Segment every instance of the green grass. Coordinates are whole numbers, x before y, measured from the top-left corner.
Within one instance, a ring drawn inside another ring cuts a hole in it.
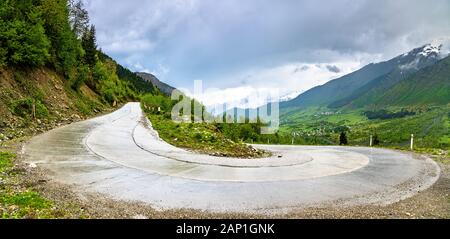
[[[54,208],[54,203],[46,199],[32,189],[28,188],[21,188],[19,185],[21,175],[16,171],[14,164],[15,155],[7,152],[0,152],[0,218],[54,218],[64,214],[62,212]]]
[[[32,117],[33,113],[33,107],[34,105],[35,114],[36,118],[43,119],[49,117],[49,112],[47,108],[40,100],[36,100],[30,97],[26,98],[12,101],[10,105],[11,110],[14,114],[23,118],[28,118]]]
[[[348,131],[348,137],[350,145],[368,145],[370,136],[377,134],[383,147],[392,147],[404,149],[409,148],[411,134],[415,134],[415,147],[420,148],[441,149],[446,150],[450,149],[449,118],[450,107],[446,106],[441,107],[433,107],[413,109],[417,111],[416,115],[401,118],[384,120],[369,120],[363,115],[363,111],[359,110],[333,110],[321,108],[311,108],[306,110],[294,112],[288,112],[281,116],[282,122],[280,132],[281,137],[286,137],[285,143],[290,144],[292,138],[290,135],[293,131],[301,133],[296,139],[296,143],[302,144],[310,142],[313,144],[322,144],[320,140],[313,141],[304,139],[313,138],[318,138],[327,144],[337,143],[338,134],[343,130]],[[394,112],[400,110],[399,108],[388,108]]]
[[[0,203],[4,209],[2,209],[2,213],[0,217],[4,219],[11,218],[19,219],[22,218],[54,218],[53,202],[47,200],[42,197],[37,193],[33,191],[27,191],[18,193],[10,192],[2,193],[0,196]]]
[[[2,176],[5,172],[13,167],[12,158],[16,157],[14,156],[16,155],[6,152],[0,152],[0,172]]]
[[[241,142],[236,142],[229,139],[223,135],[215,124],[203,123],[176,123],[166,116],[155,114],[147,114],[155,130],[158,131],[160,137],[165,141],[175,146],[215,156],[247,158],[255,158],[267,156],[269,155],[265,152],[257,150]]]

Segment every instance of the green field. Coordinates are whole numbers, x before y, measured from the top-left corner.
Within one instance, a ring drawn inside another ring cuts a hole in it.
[[[389,119],[368,119],[364,114],[364,110],[353,110],[349,109],[337,110],[332,110],[325,108],[311,108],[304,110],[282,113],[281,118],[281,127],[279,136],[281,143],[292,143],[292,132],[296,132],[295,143],[300,144],[304,144],[310,141],[314,144],[338,144],[338,139],[339,135],[342,131],[346,132],[350,145],[359,145],[364,146],[369,145],[370,135],[377,135],[380,142],[380,146],[388,147],[409,148],[410,142],[411,134],[415,134],[415,146],[418,148],[430,148],[447,150],[450,148],[449,121],[450,107],[446,106],[442,107],[426,107],[411,109],[416,114],[404,117]],[[388,110],[392,112],[401,111],[401,108],[389,108]]]

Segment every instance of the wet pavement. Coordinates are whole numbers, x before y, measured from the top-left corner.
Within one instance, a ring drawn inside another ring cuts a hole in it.
[[[53,180],[74,186],[80,193],[89,192],[102,193],[115,199],[145,202],[159,209],[189,208],[219,212],[250,212],[273,213],[304,207],[329,205],[336,206],[374,204],[389,204],[411,196],[431,186],[438,179],[440,172],[439,167],[432,160],[418,156],[390,150],[358,147],[325,147],[261,145],[256,147],[274,152],[273,157],[258,159],[237,159],[216,157],[198,154],[177,148],[162,141],[151,127],[151,123],[144,117],[138,103],[130,103],[111,114],[59,128],[33,138],[23,149],[24,159],[48,170]]]

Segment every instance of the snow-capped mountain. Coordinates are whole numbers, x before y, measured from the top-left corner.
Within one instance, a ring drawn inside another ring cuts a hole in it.
[[[432,56],[438,57],[441,49],[442,45],[436,46],[430,45],[432,44],[428,44],[424,46],[421,52],[420,52],[417,54],[425,57]]]
[[[431,44],[427,44],[423,46],[415,49],[396,58],[393,59],[397,61],[398,69],[405,70],[418,70],[424,67],[434,64],[438,60],[443,58],[441,51],[442,45],[435,46]]]
[[[402,55],[401,56],[401,57],[405,57],[411,55],[418,57],[422,56],[423,57],[439,57],[440,49],[442,48],[442,44],[438,45],[427,44],[423,46],[415,49]]]
[[[294,108],[316,106],[328,106],[334,108],[351,105],[354,106],[363,106],[369,103],[373,103],[375,99],[379,100],[381,95],[396,85],[410,77],[417,72],[434,65],[447,56],[449,51],[442,49],[447,49],[443,44],[427,44],[387,61],[370,64],[354,72],[307,91],[295,98],[281,103],[281,108]]]

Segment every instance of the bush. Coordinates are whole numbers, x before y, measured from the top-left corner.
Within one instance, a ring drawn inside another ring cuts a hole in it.
[[[0,65],[12,64],[15,65],[22,65],[41,66],[45,64],[49,57],[50,42],[45,33],[40,10],[28,2],[2,1],[0,4]]]
[[[158,107],[161,109],[162,113],[166,112],[170,112],[173,104],[171,99],[162,95],[155,95],[147,94],[142,97],[141,101],[143,105],[145,111],[149,113],[154,113],[158,112]]]
[[[381,119],[383,120],[390,119],[401,118],[409,116],[416,115],[416,113],[414,112],[403,109],[402,110],[398,112],[393,112],[395,113],[382,109],[384,110],[372,111],[367,111],[363,113],[369,120]]]
[[[0,45],[0,67],[6,66],[7,64],[7,50]]]
[[[346,145],[348,144],[348,140],[345,132],[341,132],[340,136],[339,137],[339,145]]]
[[[379,138],[377,134],[376,133],[373,137],[373,145],[376,146],[380,145],[380,143],[381,143]]]
[[[32,117],[33,111],[33,102],[35,105],[35,110],[36,118],[45,118],[49,116],[49,112],[45,105],[43,104],[38,100],[28,97],[28,98],[17,100],[12,102],[10,107],[12,112],[16,115],[21,116],[19,117],[27,118]]]
[[[89,67],[83,65],[78,68],[78,71],[75,79],[71,86],[75,91],[79,91],[80,87],[88,80],[90,73]]]

